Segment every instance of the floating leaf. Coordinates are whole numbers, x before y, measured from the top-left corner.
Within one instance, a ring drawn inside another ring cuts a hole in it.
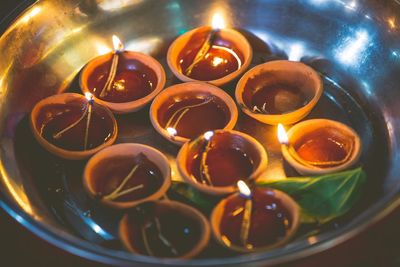
[[[355,169],[338,173],[329,174],[313,177],[295,177],[272,181],[257,182],[258,186],[268,187],[280,190],[292,196],[297,202],[302,209],[302,218],[303,222],[314,222],[325,223],[344,214],[349,211],[360,197],[362,185],[367,177],[361,167]]]

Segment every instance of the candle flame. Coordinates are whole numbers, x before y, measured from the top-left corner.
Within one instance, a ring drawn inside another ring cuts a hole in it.
[[[166,130],[171,137],[173,137],[177,135],[177,130],[175,128],[171,127],[167,127]]]
[[[119,52],[124,50],[124,46],[120,39],[115,35],[113,35],[112,38],[114,50]]]
[[[278,139],[280,143],[284,145],[288,145],[289,143],[288,136],[284,127],[280,122],[278,125]]]
[[[205,132],[203,136],[204,136],[204,139],[208,140],[206,141],[210,141],[210,140],[214,134],[214,132],[212,131],[209,131]]]
[[[91,92],[87,92],[85,93],[85,97],[88,101],[92,101],[93,99],[93,94],[89,93]]]
[[[223,16],[219,13],[215,13],[212,18],[212,28],[215,29],[221,29],[225,28],[225,22]]]
[[[250,188],[248,186],[243,180],[239,180],[237,183],[238,188],[241,195],[243,195],[243,196],[248,198],[251,197],[252,194]]]

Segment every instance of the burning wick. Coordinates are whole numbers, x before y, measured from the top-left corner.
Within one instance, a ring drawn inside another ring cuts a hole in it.
[[[114,50],[113,53],[112,61],[109,73],[107,79],[107,80],[99,96],[102,98],[105,97],[106,93],[107,92],[111,90],[111,86],[115,78],[117,70],[119,59],[119,53],[123,51],[124,47],[122,43],[119,38],[115,35],[113,35],[112,38]]]
[[[353,143],[351,143],[351,146],[348,153],[347,153],[346,157],[341,160],[337,161],[329,161],[317,162],[304,160],[297,152],[296,150],[289,142],[288,136],[282,124],[278,123],[278,139],[280,143],[282,146],[286,146],[287,149],[289,154],[297,161],[303,165],[310,167],[321,166],[336,166],[344,163],[349,160],[351,156],[353,148]]]
[[[141,189],[145,186],[142,184],[140,184],[136,186],[123,190],[124,187],[129,181],[133,176],[137,170],[139,166],[140,165],[134,165],[130,172],[128,174],[122,181],[116,189],[109,194],[103,197],[104,200],[114,200],[122,196],[130,193],[139,189]]]
[[[91,93],[87,92],[86,91],[85,96],[88,101],[86,107],[83,113],[80,118],[73,123],[68,126],[57,133],[54,134],[52,138],[57,139],[61,138],[64,133],[70,130],[76,126],[87,116],[86,129],[85,128],[84,146],[84,150],[87,150],[88,139],[89,133],[89,129],[92,112],[92,108],[94,103],[93,96]]]
[[[243,212],[244,212],[241,226],[240,235],[240,239],[243,245],[243,246],[247,247],[248,245],[248,239],[251,222],[252,204],[252,193],[250,189],[244,181],[240,180],[237,183],[238,188],[240,193],[240,196],[246,199],[245,201],[244,208]]]
[[[173,127],[167,127],[166,130],[168,133],[171,139],[174,140],[176,135],[177,135],[177,130]]]
[[[200,177],[203,184],[207,184],[211,186],[213,186],[209,172],[209,170],[206,162],[207,158],[208,152],[211,148],[211,142],[210,142],[214,134],[214,132],[212,131],[207,131],[207,132],[203,134],[202,139],[203,137],[206,143],[203,152],[201,153],[200,172]]]
[[[190,75],[194,67],[201,61],[202,61],[209,51],[212,46],[217,34],[219,30],[225,27],[224,21],[222,17],[219,13],[217,13],[213,15],[212,22],[212,29],[208,35],[207,35],[206,39],[203,44],[200,48],[195,57],[192,63],[189,65],[185,71],[185,75],[188,76]]]

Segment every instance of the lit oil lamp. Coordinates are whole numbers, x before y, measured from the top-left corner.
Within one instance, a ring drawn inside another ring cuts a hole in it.
[[[244,36],[235,30],[225,28],[224,21],[221,15],[217,13],[213,16],[212,23],[212,27],[208,26],[199,27],[184,34],[177,38],[170,47],[168,51],[167,58],[168,64],[174,74],[182,81],[205,81],[218,86],[226,83],[237,77],[249,66],[252,59],[252,48]]]
[[[51,96],[42,100],[36,104],[31,113],[31,125],[35,137],[42,146],[50,152],[58,156],[69,159],[80,159],[87,158],[103,148],[109,146],[116,140],[117,134],[117,126],[116,121],[113,115],[106,107],[96,104],[91,94],[87,93],[83,96],[79,94],[69,93],[65,93]]]
[[[121,241],[128,250],[136,254],[165,258],[192,258],[201,252],[208,243],[210,235],[210,228],[209,223],[202,213],[189,206],[175,201],[164,200],[162,201],[145,203],[130,210],[122,219],[120,223],[119,233]]]
[[[221,195],[232,193],[236,191],[236,183],[240,180],[245,180],[250,182],[255,179],[266,169],[267,163],[267,156],[266,152],[260,143],[252,137],[240,132],[229,130],[217,130],[205,133],[196,139],[183,145],[177,157],[177,164],[179,172],[184,180],[199,190],[208,194]]]
[[[150,109],[150,119],[155,129],[168,140],[177,144],[182,144],[208,131],[218,129],[233,129],[237,121],[238,113],[236,105],[230,96],[222,90],[210,84],[199,82],[191,82],[174,85],[166,89],[157,96],[153,102]]]
[[[94,95],[96,101],[108,107],[115,113],[124,113],[136,111],[143,107],[147,104],[161,91],[165,84],[165,73],[163,68],[159,62],[150,56],[138,52],[128,51],[124,50],[124,46],[117,36],[113,35],[113,40],[114,50],[110,53],[95,58],[88,63],[81,72],[80,81],[81,88],[84,93],[89,92]]]
[[[278,124],[278,139],[282,146],[282,153],[287,162],[301,174],[306,175],[316,175],[341,171],[353,165],[358,159],[361,153],[361,142],[357,133],[349,127],[341,123],[335,121],[324,119],[315,119],[301,122],[290,129],[287,134],[282,124]]]
[[[83,181],[87,192],[93,197],[97,199],[106,205],[116,208],[128,208],[150,200],[156,200],[162,197],[168,189],[170,185],[170,168],[168,160],[162,153],[155,149],[145,145],[128,143],[124,143],[109,147],[95,154],[88,162],[85,168],[83,176]]]
[[[283,60],[278,60],[265,63],[257,66],[245,73],[238,83],[236,89],[235,94],[236,100],[245,114],[263,123],[275,125],[279,123],[287,124],[291,124],[296,122],[307,116],[312,109],[317,103],[323,92],[323,85],[320,77],[313,69],[302,63]]]
[[[244,181],[238,181],[237,185],[239,192],[224,199],[215,207],[211,215],[211,228],[214,235],[221,244],[233,250],[241,252],[248,252],[268,250],[282,245],[286,243],[293,237],[297,230],[300,223],[300,209],[296,202],[286,194],[277,190],[265,188],[256,188],[252,191]]]

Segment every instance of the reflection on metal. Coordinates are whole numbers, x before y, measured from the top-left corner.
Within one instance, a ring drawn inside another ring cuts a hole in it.
[[[20,22],[25,23],[27,23],[38,14],[41,12],[41,7],[39,6],[35,6],[37,7],[32,8],[29,12],[22,17],[21,16]]]
[[[138,5],[142,3],[144,1],[142,0],[97,0],[98,7],[103,10],[105,11],[122,10],[120,9],[131,5]]]
[[[152,55],[153,54],[157,51],[159,50],[163,43],[162,39],[152,36],[148,36],[150,37],[146,37],[136,38],[130,41],[126,42],[126,50],[135,51],[144,53]]]
[[[368,48],[371,44],[370,41],[370,37],[367,31],[362,29],[363,30],[358,30],[355,34],[342,40],[342,43],[339,44],[335,54],[340,62],[346,65],[350,65],[357,66],[365,60],[368,55]]]

